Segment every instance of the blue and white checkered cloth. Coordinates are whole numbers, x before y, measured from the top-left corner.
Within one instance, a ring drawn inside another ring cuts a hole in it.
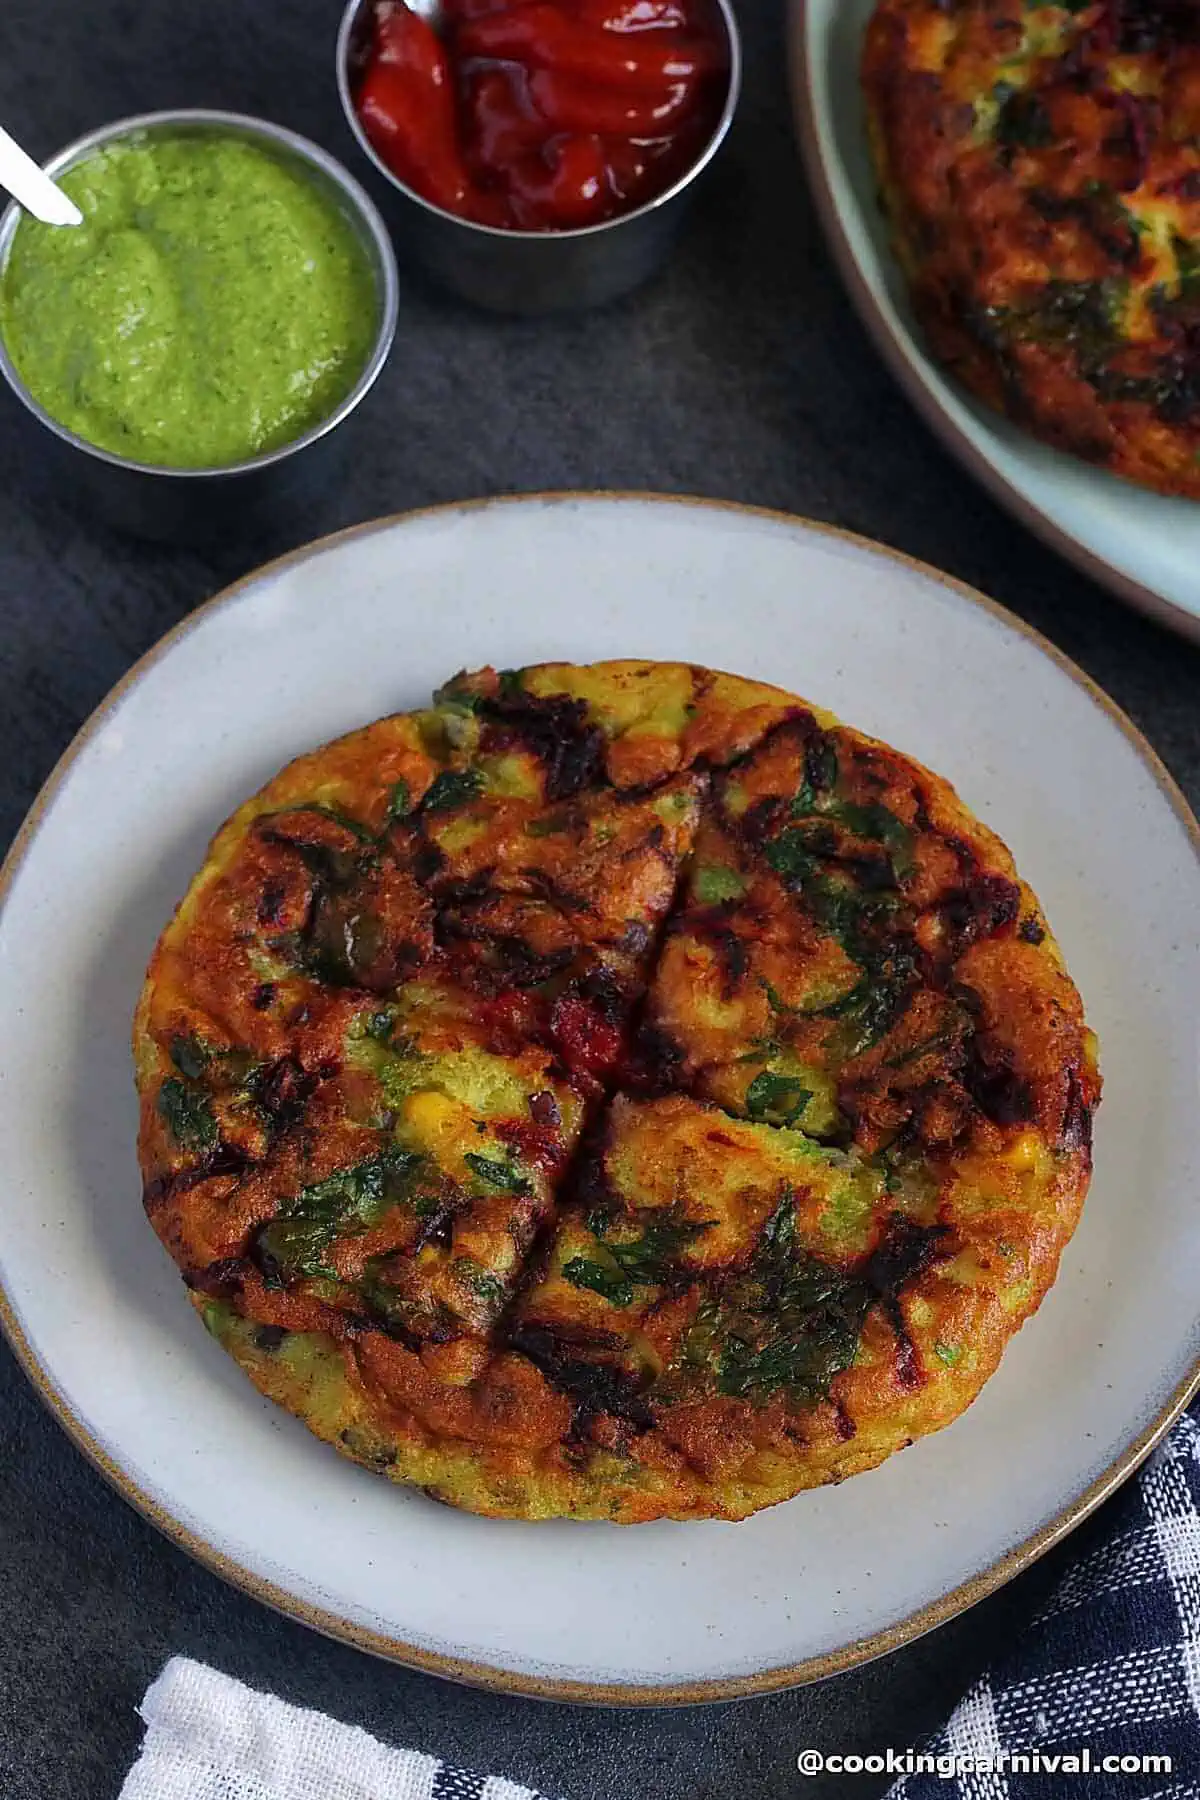
[[[1105,1537],[1073,1564],[1011,1651],[977,1681],[924,1752],[941,1767],[902,1776],[889,1791],[888,1800],[1142,1800],[1200,1800],[1200,1422],[1187,1414],[1107,1510]],[[949,1773],[951,1758],[971,1758],[977,1765],[969,1772]],[[1152,1767],[1132,1769],[1142,1757],[1158,1760]]]
[[[1008,1655],[973,1685],[939,1733],[916,1753],[926,1762],[891,1786],[886,1800],[1200,1800],[1200,1422],[1187,1415],[1106,1512],[1104,1537],[1078,1558]],[[465,1773],[417,1751],[388,1748],[359,1730],[252,1691],[213,1670],[177,1657],[164,1670],[141,1704],[147,1738],[120,1800],[541,1800],[532,1790],[498,1777]],[[795,1773],[781,1773],[780,1794],[800,1791]],[[1151,1767],[1131,1769],[1142,1758],[1158,1759]]]

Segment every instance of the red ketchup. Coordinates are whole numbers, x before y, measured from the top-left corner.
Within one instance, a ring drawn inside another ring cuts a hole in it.
[[[481,224],[530,231],[554,231],[594,225],[634,210],[669,189],[695,163],[718,124],[728,90],[728,43],[713,0],[447,0],[439,32],[400,0],[377,0],[371,42],[356,101],[363,128],[379,156],[399,179],[436,206]]]

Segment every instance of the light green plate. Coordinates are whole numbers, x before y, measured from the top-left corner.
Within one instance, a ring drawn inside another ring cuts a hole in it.
[[[790,0],[793,98],[810,182],[832,247],[854,301],[887,364],[923,417],[964,465],[1026,526],[1112,591],[1193,639],[1200,640],[1200,504],[1146,492],[1047,448],[977,404],[936,368],[926,354],[906,299],[903,279],[892,255],[866,147],[858,67],[863,32],[875,0]]]

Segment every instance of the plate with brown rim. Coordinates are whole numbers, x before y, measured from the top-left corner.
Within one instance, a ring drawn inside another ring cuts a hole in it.
[[[0,1321],[32,1381],[60,1423],[131,1504],[213,1570],[291,1616],[395,1661],[505,1691],[605,1703],[681,1703],[770,1691],[839,1671],[906,1642],[995,1589],[1068,1531],[1136,1466],[1185,1402],[1198,1379],[1200,1117],[1195,1106],[1200,985],[1200,835],[1183,799],[1143,738],[1086,677],[1020,622],[956,582],[864,541],[778,514],[643,496],[543,496],[438,509],[355,528],[261,569],[186,619],[127,675],[71,746],[29,815],[0,879],[0,1026],[11,1049],[0,1079],[7,1180],[0,1218]],[[1105,1085],[1092,1190],[1056,1285],[967,1415],[872,1472],[733,1524],[519,1524],[458,1514],[345,1463],[257,1395],[200,1326],[140,1209],[129,1021],[153,943],[222,818],[292,756],[358,724],[416,703],[464,661],[509,666],[618,656],[687,660],[781,683],[939,770],[1006,841],[1044,905],[1100,1038]]]

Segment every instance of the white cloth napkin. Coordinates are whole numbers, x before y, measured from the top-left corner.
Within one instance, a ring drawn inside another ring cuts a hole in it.
[[[142,1751],[121,1792],[120,1800],[542,1800],[532,1790],[495,1776],[479,1776],[455,1769],[424,1753],[388,1747],[361,1730],[250,1689],[222,1673],[188,1659],[173,1658],[148,1690],[139,1710],[147,1729]]]

